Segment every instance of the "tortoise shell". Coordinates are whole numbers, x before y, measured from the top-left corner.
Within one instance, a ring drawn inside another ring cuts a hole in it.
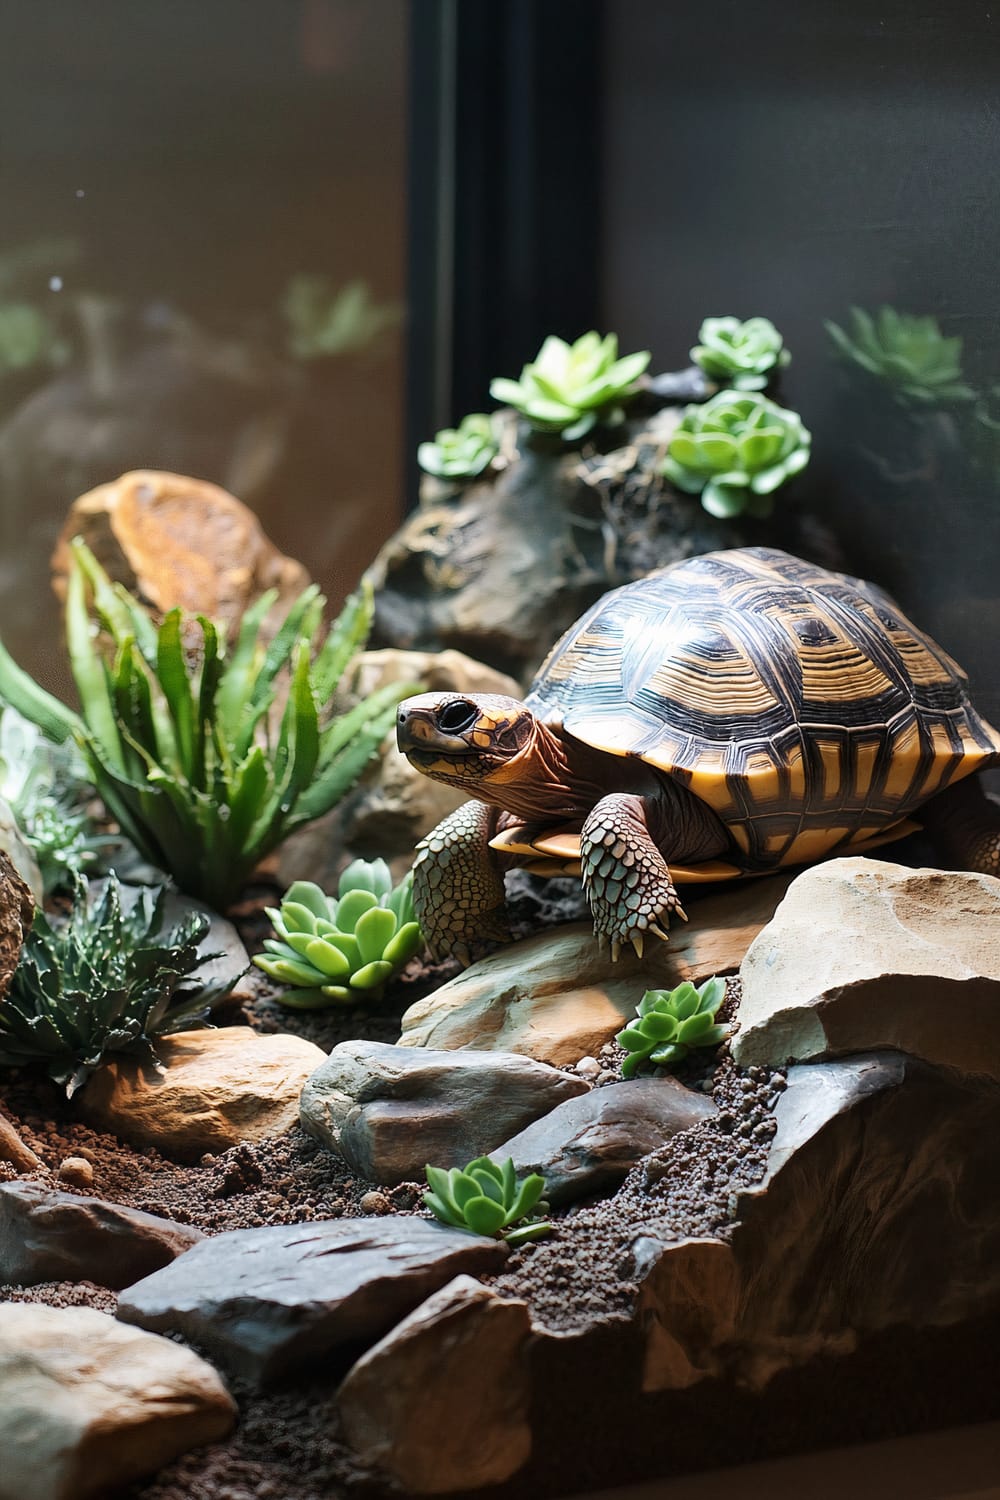
[[[1000,735],[972,708],[966,676],[951,658],[908,620],[885,593],[869,583],[820,568],[776,550],[750,547],[687,559],[603,596],[553,648],[533,683],[526,703],[543,722],[611,755],[636,757],[681,782],[716,812],[730,833],[741,872],[812,860],[884,839],[888,831],[948,784],[1000,761]]]

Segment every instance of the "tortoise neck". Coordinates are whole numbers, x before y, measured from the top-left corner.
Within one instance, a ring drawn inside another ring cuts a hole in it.
[[[598,763],[606,760],[577,741],[568,740],[561,734],[536,720],[534,737],[530,746],[519,757],[518,774],[490,789],[489,800],[517,817],[548,822],[582,819],[606,789]]]

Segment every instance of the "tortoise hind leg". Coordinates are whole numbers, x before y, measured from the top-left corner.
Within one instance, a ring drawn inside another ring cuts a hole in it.
[[[978,777],[972,775],[932,798],[916,815],[933,838],[936,846],[951,867],[1000,877],[1000,805],[986,794]]]

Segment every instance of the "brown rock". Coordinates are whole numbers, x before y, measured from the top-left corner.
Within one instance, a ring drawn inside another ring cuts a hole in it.
[[[24,939],[32,925],[35,907],[34,899],[28,886],[18,873],[8,856],[0,849],[0,1001],[6,993],[18,961]]]
[[[14,1125],[0,1112],[0,1160],[10,1163],[20,1172],[33,1172],[41,1166],[40,1160],[21,1138]]]
[[[528,1415],[529,1389],[526,1350],[531,1330],[526,1303],[505,1299],[466,1275],[460,1275],[429,1297],[355,1364],[338,1391],[338,1402],[348,1440],[364,1460],[385,1469],[411,1494],[444,1494],[501,1483],[515,1474],[531,1456],[532,1436]]]
[[[742,1066],[759,1063],[774,1065],[891,1047],[948,1067],[1000,1079],[1000,879],[966,872],[908,868],[878,860],[856,857],[830,861],[797,875],[771,922],[752,945],[741,967],[740,1033],[734,1038],[733,1053]]]
[[[232,626],[252,602],[271,587],[280,593],[268,619],[277,621],[310,580],[304,566],[280,553],[266,536],[256,516],[236,498],[214,484],[167,472],[138,470],[88,492],[73,502],[52,558],[55,590],[64,596],[71,539],[80,534],[112,578],[136,593],[160,615],[177,606]]]
[[[83,1307],[58,1308],[27,1304],[5,1304],[0,1331],[0,1500],[79,1500],[105,1496],[146,1475],[193,1448],[223,1439],[235,1424],[236,1407],[215,1371],[192,1351],[169,1340],[116,1322],[106,1314]]]
[[[154,1145],[162,1154],[184,1161],[195,1161],[205,1152],[219,1153],[234,1145],[280,1135],[297,1123],[299,1098],[304,1082],[326,1055],[315,1043],[284,1033],[261,1035],[244,1026],[176,1033],[157,1042],[157,1051],[167,1070],[162,1075],[137,1060],[122,1056],[100,1066],[79,1096],[80,1112],[90,1124],[137,1145]]]
[[[646,988],[671,988],[688,979],[696,984],[713,975],[735,973],[753,939],[772,915],[791,876],[738,882],[716,894],[689,902],[690,923],[674,923],[668,945],[650,941],[641,961],[629,947],[615,964],[600,951],[589,926],[574,924],[498,950],[405,1011],[400,1046],[495,1049],[522,1053],[558,1066],[573,1064],[586,1055],[595,1055],[627,1023]]]
[[[60,1181],[64,1182],[77,1187],[86,1188],[92,1186],[94,1179],[94,1169],[92,1163],[84,1157],[70,1156],[61,1161],[57,1175]]]

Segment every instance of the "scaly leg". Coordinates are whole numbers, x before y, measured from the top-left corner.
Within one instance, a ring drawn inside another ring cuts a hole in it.
[[[616,961],[622,945],[630,941],[641,958],[644,936],[649,933],[665,941],[667,920],[675,914],[686,920],[670,871],[649,831],[643,798],[626,794],[611,794],[601,799],[586,818],[581,831],[581,854],[582,876],[599,944],[610,943],[612,958]]]
[[[431,952],[437,958],[454,957],[467,966],[475,951],[489,942],[510,937],[504,910],[505,896],[501,868],[488,843],[496,828],[496,810],[478,801],[469,801],[443,820],[420,842],[413,870],[413,893],[415,912]]]
[[[984,792],[978,777],[971,776],[948,788],[926,804],[916,815],[934,839],[935,844],[951,867],[1000,877],[1000,806]]]

